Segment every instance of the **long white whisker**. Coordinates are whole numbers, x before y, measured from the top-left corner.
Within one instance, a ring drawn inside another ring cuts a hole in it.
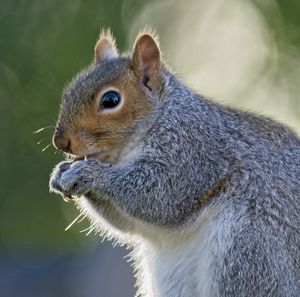
[[[96,225],[92,225],[90,229],[86,234],[86,236],[87,236],[93,232],[96,228]]]
[[[90,234],[96,227],[96,226],[97,225],[93,224],[91,225],[87,228],[80,231],[80,233],[84,233],[84,232],[88,231],[86,235],[86,236]]]
[[[47,139],[45,138],[43,139],[42,139],[36,143],[39,145],[40,144],[45,140]]]
[[[83,219],[82,217],[80,221],[77,222],[80,222],[87,216],[81,213],[65,228],[65,232],[66,231],[72,227],[70,226],[73,226],[77,221],[77,219],[78,221],[80,217],[83,216]]]
[[[32,132],[36,134],[37,134],[45,130],[45,129],[52,128],[53,128],[54,130],[55,126],[48,126],[41,128],[35,131]]]
[[[87,214],[83,214],[82,212],[83,217],[77,222],[80,223],[86,218]]]
[[[42,149],[42,153],[43,152],[53,144],[51,143],[49,144],[45,147]]]
[[[84,229],[79,232],[81,233],[85,233],[83,232],[89,231],[92,226],[88,226],[90,227]]]

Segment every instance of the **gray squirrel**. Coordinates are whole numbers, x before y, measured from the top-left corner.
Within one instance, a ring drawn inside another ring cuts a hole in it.
[[[157,38],[150,30],[144,30],[139,33],[134,44],[132,54],[119,54],[113,37],[108,29],[101,33],[95,48],[95,59],[89,67],[77,75],[65,89],[53,142],[56,148],[76,157],[75,161],[65,161],[58,164],[51,175],[50,190],[74,201],[78,207],[104,235],[132,246],[138,289],[137,296],[155,297],[300,297],[300,140],[290,129],[267,118],[220,105],[197,94],[183,84],[162,60]]]

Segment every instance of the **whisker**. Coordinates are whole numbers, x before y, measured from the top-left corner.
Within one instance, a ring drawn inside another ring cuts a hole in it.
[[[96,228],[96,225],[90,225],[92,226],[88,229],[91,229],[86,233],[86,237],[87,236],[93,232]]]
[[[87,228],[80,231],[80,233],[84,233],[84,232],[88,231],[86,234],[86,236],[90,234],[94,229],[95,231],[96,225],[92,225]]]
[[[53,144],[51,143],[49,144],[45,147],[42,149],[42,153],[43,152]]]
[[[87,236],[91,234],[96,228],[96,226],[92,226],[94,227],[90,229],[91,230],[87,232],[86,235]]]
[[[37,142],[38,145],[42,143],[42,142],[46,140],[46,138],[44,138]]]
[[[32,132],[36,134],[37,134],[45,130],[45,129],[52,128],[53,128],[54,130],[55,126],[48,126],[41,128],[35,131]]]
[[[53,87],[51,88],[55,88],[53,89],[59,93],[57,94],[61,94],[61,89],[63,88],[63,84],[60,84],[53,73],[50,71],[48,67],[40,62],[41,61],[36,60],[36,61],[44,70],[48,74],[50,79],[55,84],[51,86]]]
[[[77,221],[80,222],[86,217],[86,215],[81,213],[65,228],[65,231],[69,230]],[[80,220],[78,219],[82,216],[84,217],[80,219]]]
[[[79,223],[80,223],[86,218],[87,214],[81,213],[82,217],[78,222]]]
[[[90,230],[91,226],[89,226],[89,227],[84,229],[79,232],[82,233],[83,233],[89,230]]]
[[[38,109],[39,108],[35,106],[30,102],[25,99],[26,98],[21,98],[22,102],[29,106],[34,110],[44,115],[44,117],[51,120],[52,123],[53,121],[56,122],[56,120],[47,114]]]

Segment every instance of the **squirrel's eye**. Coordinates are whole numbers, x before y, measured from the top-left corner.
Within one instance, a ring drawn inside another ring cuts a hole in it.
[[[102,98],[101,96],[100,107],[102,109],[107,109],[116,107],[121,101],[121,97],[119,93],[111,90],[103,94]]]

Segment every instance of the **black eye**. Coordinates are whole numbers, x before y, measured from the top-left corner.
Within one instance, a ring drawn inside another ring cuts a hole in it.
[[[100,107],[102,109],[107,109],[116,107],[121,101],[121,97],[119,93],[111,90],[103,94],[102,98],[101,96]]]

